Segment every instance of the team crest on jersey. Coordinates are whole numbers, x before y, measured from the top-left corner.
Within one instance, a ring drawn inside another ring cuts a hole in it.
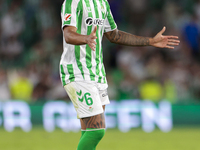
[[[89,17],[87,18],[86,18],[85,22],[87,26],[95,25],[102,26],[104,25],[104,19],[98,19],[100,18],[94,19],[90,17]]]
[[[105,10],[103,4],[101,6],[101,10],[103,14],[105,14]]]
[[[92,11],[90,7],[87,7],[88,12],[91,12]]]
[[[65,14],[64,19],[64,21],[69,21],[71,18],[71,14]]]

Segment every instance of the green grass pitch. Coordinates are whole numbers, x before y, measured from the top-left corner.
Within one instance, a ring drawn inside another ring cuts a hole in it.
[[[200,150],[200,128],[174,128],[170,133],[164,133],[157,129],[151,133],[146,133],[139,129],[134,129],[127,133],[123,133],[116,129],[107,130],[105,136],[99,144],[96,150]],[[65,133],[57,128],[53,133],[48,133],[42,128],[34,128],[30,133],[26,133],[17,128],[14,132],[9,133],[4,130],[1,127],[0,132],[0,150],[75,150],[79,140],[81,133],[72,133],[74,132]]]

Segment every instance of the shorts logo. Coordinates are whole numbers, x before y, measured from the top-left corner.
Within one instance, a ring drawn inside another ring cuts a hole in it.
[[[105,90],[105,91],[102,95],[102,97],[106,97],[108,94],[107,90]]]
[[[69,21],[71,18],[71,14],[65,14],[64,19],[64,21]]]
[[[86,18],[85,22],[87,26],[95,25],[102,26],[103,26],[104,23],[104,19],[94,19],[90,17],[89,17],[87,18]]]
[[[91,107],[89,107],[89,111],[92,112],[93,110],[93,108]]]

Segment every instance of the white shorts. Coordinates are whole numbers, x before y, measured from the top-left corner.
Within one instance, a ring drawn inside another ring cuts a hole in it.
[[[79,82],[72,82],[64,86],[64,87],[70,98],[76,110],[77,114],[77,118],[84,118],[97,115],[103,113],[104,111],[102,107],[102,105],[105,105],[110,103],[108,96],[107,89],[107,84],[98,83],[94,82],[82,81],[84,82],[77,81]]]

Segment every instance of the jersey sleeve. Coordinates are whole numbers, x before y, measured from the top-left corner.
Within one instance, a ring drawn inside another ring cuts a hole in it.
[[[61,12],[62,24],[62,30],[64,26],[73,26],[77,28],[77,17],[76,19],[77,15],[76,14],[78,5],[78,1],[76,0],[65,0],[62,6]]]
[[[110,9],[109,3],[107,1],[107,16],[105,20],[104,28],[104,32],[107,32],[115,30],[117,27],[117,26],[114,20],[112,13]]]

